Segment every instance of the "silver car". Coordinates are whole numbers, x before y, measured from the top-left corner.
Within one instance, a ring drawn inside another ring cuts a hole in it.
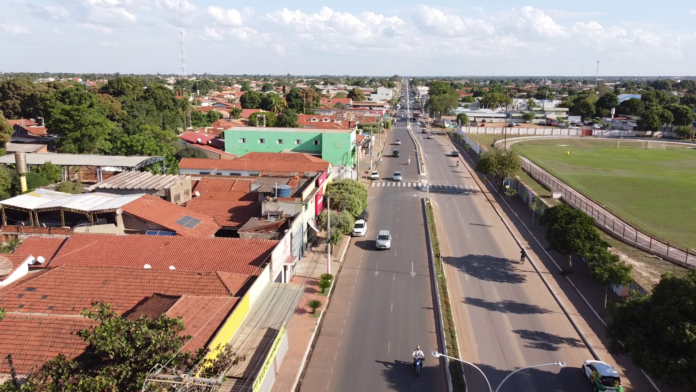
[[[391,247],[391,240],[392,238],[390,232],[387,230],[380,230],[377,237],[376,242],[376,248],[379,249],[390,249]]]
[[[395,171],[393,177],[393,181],[402,181],[402,173],[399,171]]]

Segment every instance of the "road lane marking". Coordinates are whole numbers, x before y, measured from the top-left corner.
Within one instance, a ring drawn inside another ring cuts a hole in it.
[[[393,277],[393,281],[395,281],[396,274],[394,273]]]
[[[390,340],[388,343],[388,354],[390,354]]]
[[[328,390],[329,389],[330,381],[329,382],[328,380],[326,389]]]

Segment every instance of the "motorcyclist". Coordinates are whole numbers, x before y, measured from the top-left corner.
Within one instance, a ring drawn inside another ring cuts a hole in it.
[[[457,161],[456,162],[456,166],[459,167],[459,163],[461,162]]]
[[[525,263],[524,262],[527,256],[526,252],[523,248],[520,253],[521,257],[521,263]]]
[[[411,161],[411,157],[409,156],[407,161],[410,166]]]
[[[412,355],[413,357],[413,363],[414,369],[416,366],[416,362],[419,358],[420,359],[423,361],[425,357],[424,354],[419,345],[417,345],[416,349],[413,353]]]

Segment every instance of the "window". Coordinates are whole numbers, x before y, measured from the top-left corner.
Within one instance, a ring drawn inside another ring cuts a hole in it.
[[[259,144],[265,144],[265,138],[260,138],[259,140]]]
[[[246,142],[246,138],[240,138],[239,142],[242,144],[245,144]]]
[[[184,197],[187,198],[190,196],[190,191],[187,189],[185,189],[184,192]]]
[[[312,122],[318,122],[318,119],[314,117],[309,120]]]
[[[319,140],[314,140],[313,143],[315,146],[319,145]]]
[[[295,139],[295,144],[298,145],[299,145],[303,142],[299,139],[297,139],[296,141]]]
[[[329,122],[330,120],[330,119],[325,117],[325,118],[322,119],[323,122]]]
[[[277,139],[277,144],[281,145],[284,144],[284,140],[282,139]]]
[[[173,203],[178,204],[180,201],[180,196],[179,194],[175,194],[173,197]]]
[[[201,170],[200,175],[208,175],[211,173],[206,171],[202,171]]]

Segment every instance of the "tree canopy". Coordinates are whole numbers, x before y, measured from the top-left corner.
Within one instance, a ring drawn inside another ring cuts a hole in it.
[[[347,210],[355,219],[367,208],[368,196],[367,187],[353,180],[345,179],[343,180],[329,183],[324,196],[330,198],[331,208],[340,211]]]
[[[365,101],[366,97],[364,93],[360,88],[356,87],[355,87],[349,91],[347,95],[347,99],[348,97],[354,101]]]
[[[518,154],[512,149],[503,150],[494,148],[492,148],[485,154],[480,156],[476,164],[476,171],[493,176],[499,180],[499,187],[502,188],[503,182],[506,178],[514,178],[521,169],[521,163]]]
[[[560,204],[545,211],[542,216],[541,223],[547,226],[546,240],[549,242],[550,248],[568,257],[569,267],[572,268],[572,254],[583,255],[591,250],[600,243],[606,250],[607,244],[601,241],[594,225],[593,219],[584,213],[565,204]]]
[[[651,375],[671,386],[684,387],[690,390],[696,390],[696,373],[693,368],[696,361],[696,300],[696,270],[690,270],[682,279],[670,273],[664,274],[649,296],[636,296],[631,300],[615,305],[612,318],[607,328],[607,336],[609,340],[609,349],[614,353],[628,355],[636,365]]]

